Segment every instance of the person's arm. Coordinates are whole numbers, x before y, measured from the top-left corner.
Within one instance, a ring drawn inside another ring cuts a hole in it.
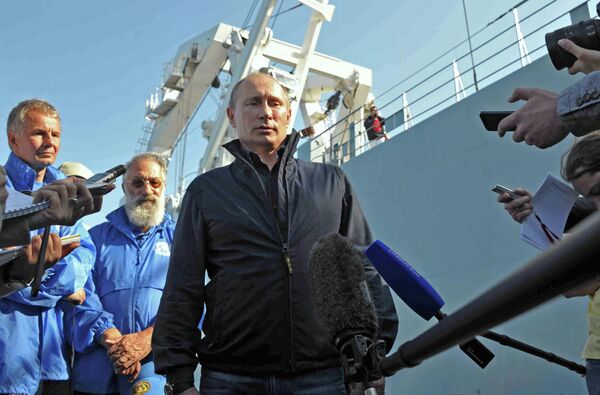
[[[24,248],[21,254],[11,262],[0,268],[0,297],[8,296],[10,294],[26,287],[33,279],[37,271],[37,265],[41,247],[41,239],[38,235],[31,239],[31,243]],[[53,265],[61,258],[62,248],[59,236],[52,232],[49,237],[45,258],[45,267],[47,268]]]
[[[584,48],[577,45],[570,40],[566,39],[562,39],[558,41],[558,45],[575,56],[577,60],[568,69],[569,74],[573,75],[580,72],[587,74],[600,69],[600,51]]]
[[[511,198],[508,193],[503,193],[497,196],[497,200],[499,203],[503,203],[505,209],[515,222],[522,223],[524,219],[532,213],[532,204],[531,206],[532,196],[530,192],[522,188],[516,188],[513,192],[521,197],[514,199]]]
[[[388,286],[384,285],[380,276],[371,264],[365,256],[363,262],[368,285],[377,311],[378,319],[378,339],[386,341],[386,353],[392,349],[398,330],[398,318],[392,296]],[[362,251],[372,242],[372,235],[368,224],[355,193],[344,173],[338,169],[345,184],[345,192],[344,196],[341,221],[339,233],[350,240],[354,245]]]
[[[151,346],[151,340],[154,328],[152,325],[144,330],[124,335],[117,339],[105,339],[104,341],[108,348],[108,354],[116,372],[122,374],[142,360],[152,351]]]
[[[65,310],[65,336],[68,343],[72,345],[77,352],[83,352],[98,345],[109,348],[105,340],[119,338],[122,334],[116,329],[112,314],[106,312],[97,293],[92,274],[87,280],[84,287],[86,295],[85,301],[81,304]]]
[[[96,249],[85,227],[81,224],[77,224],[72,227],[61,227],[58,234],[62,237],[67,235],[80,234],[80,246],[76,248],[53,266],[45,271],[40,287],[40,292],[36,298],[31,298],[31,288],[26,288],[18,292],[11,294],[7,298],[16,303],[43,308],[49,308],[55,306],[57,301],[67,296],[71,295],[76,291],[83,287],[93,264],[95,260]]]
[[[205,242],[203,231],[204,227],[201,209],[200,191],[194,191],[194,183],[185,195],[175,232],[166,282],[156,319],[152,341],[152,348],[156,373],[167,375],[167,382],[175,385],[186,386],[194,382],[193,373],[197,365],[195,352],[200,333],[198,326],[203,310],[204,300]],[[188,388],[180,388],[180,392]]]
[[[592,296],[600,287],[600,278],[594,276],[594,278],[581,285],[571,289],[562,294],[567,298],[582,296]]]
[[[501,120],[498,126],[498,136],[503,137],[509,130],[514,130],[513,139],[516,142],[524,142],[529,145],[534,145],[539,148],[547,148],[552,146],[563,140],[568,135],[569,130],[559,117],[557,110],[557,93],[535,88],[516,88],[508,100],[511,104],[520,100],[527,101],[524,105],[510,115]]]
[[[600,128],[600,71],[594,71],[567,88],[558,95],[556,106],[556,110],[561,122],[567,130],[579,137],[589,133]]]

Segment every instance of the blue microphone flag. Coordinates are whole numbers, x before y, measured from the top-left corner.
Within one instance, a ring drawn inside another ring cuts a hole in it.
[[[378,239],[365,250],[365,254],[382,277],[394,292],[413,310],[426,321],[430,319],[444,306],[444,301],[431,285],[403,259],[395,252]]]

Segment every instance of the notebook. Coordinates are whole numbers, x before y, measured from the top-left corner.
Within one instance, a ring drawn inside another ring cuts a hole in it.
[[[51,202],[47,201],[37,203],[33,203],[33,198],[23,193],[7,188],[8,196],[3,216],[2,219],[8,219],[30,214],[40,211],[49,207]]]

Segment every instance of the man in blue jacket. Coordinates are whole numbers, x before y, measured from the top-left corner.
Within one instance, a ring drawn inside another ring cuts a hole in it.
[[[34,394],[41,383],[45,393],[51,392],[60,393],[68,390],[68,365],[65,357],[66,351],[62,328],[62,310],[57,306],[61,300],[79,304],[85,297],[82,291],[95,257],[95,248],[86,230],[79,222],[72,226],[52,226],[52,232],[63,236],[77,234],[81,236],[81,245],[45,272],[38,297],[32,299],[29,286],[0,300],[0,394]],[[52,166],[59,151],[61,135],[60,118],[56,109],[50,104],[42,100],[32,99],[20,103],[10,112],[7,124],[7,133],[11,153],[5,167],[7,174],[7,187],[19,190],[36,190],[49,183],[66,177]],[[41,230],[31,232],[37,234]]]
[[[150,345],[154,323],[166,277],[175,222],[165,212],[166,163],[160,156],[150,153],[136,155],[127,165],[127,171],[122,181],[127,203],[107,216],[107,221],[91,229],[90,233],[97,249],[97,255],[90,280],[86,285],[87,298],[84,304],[74,309],[74,320],[67,319],[67,323],[74,323],[72,343],[76,351],[73,372],[73,387],[76,394],[86,393],[103,394],[162,393],[165,381],[163,377],[155,374]]]

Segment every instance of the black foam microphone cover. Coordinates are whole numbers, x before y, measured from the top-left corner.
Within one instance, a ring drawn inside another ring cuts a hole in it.
[[[336,344],[343,336],[360,333],[374,337],[377,330],[377,316],[366,282],[366,277],[363,265],[363,254],[359,251],[345,238],[339,234],[335,233],[323,237],[314,245],[310,253],[309,264],[310,293],[318,315],[325,326],[332,344]]]

